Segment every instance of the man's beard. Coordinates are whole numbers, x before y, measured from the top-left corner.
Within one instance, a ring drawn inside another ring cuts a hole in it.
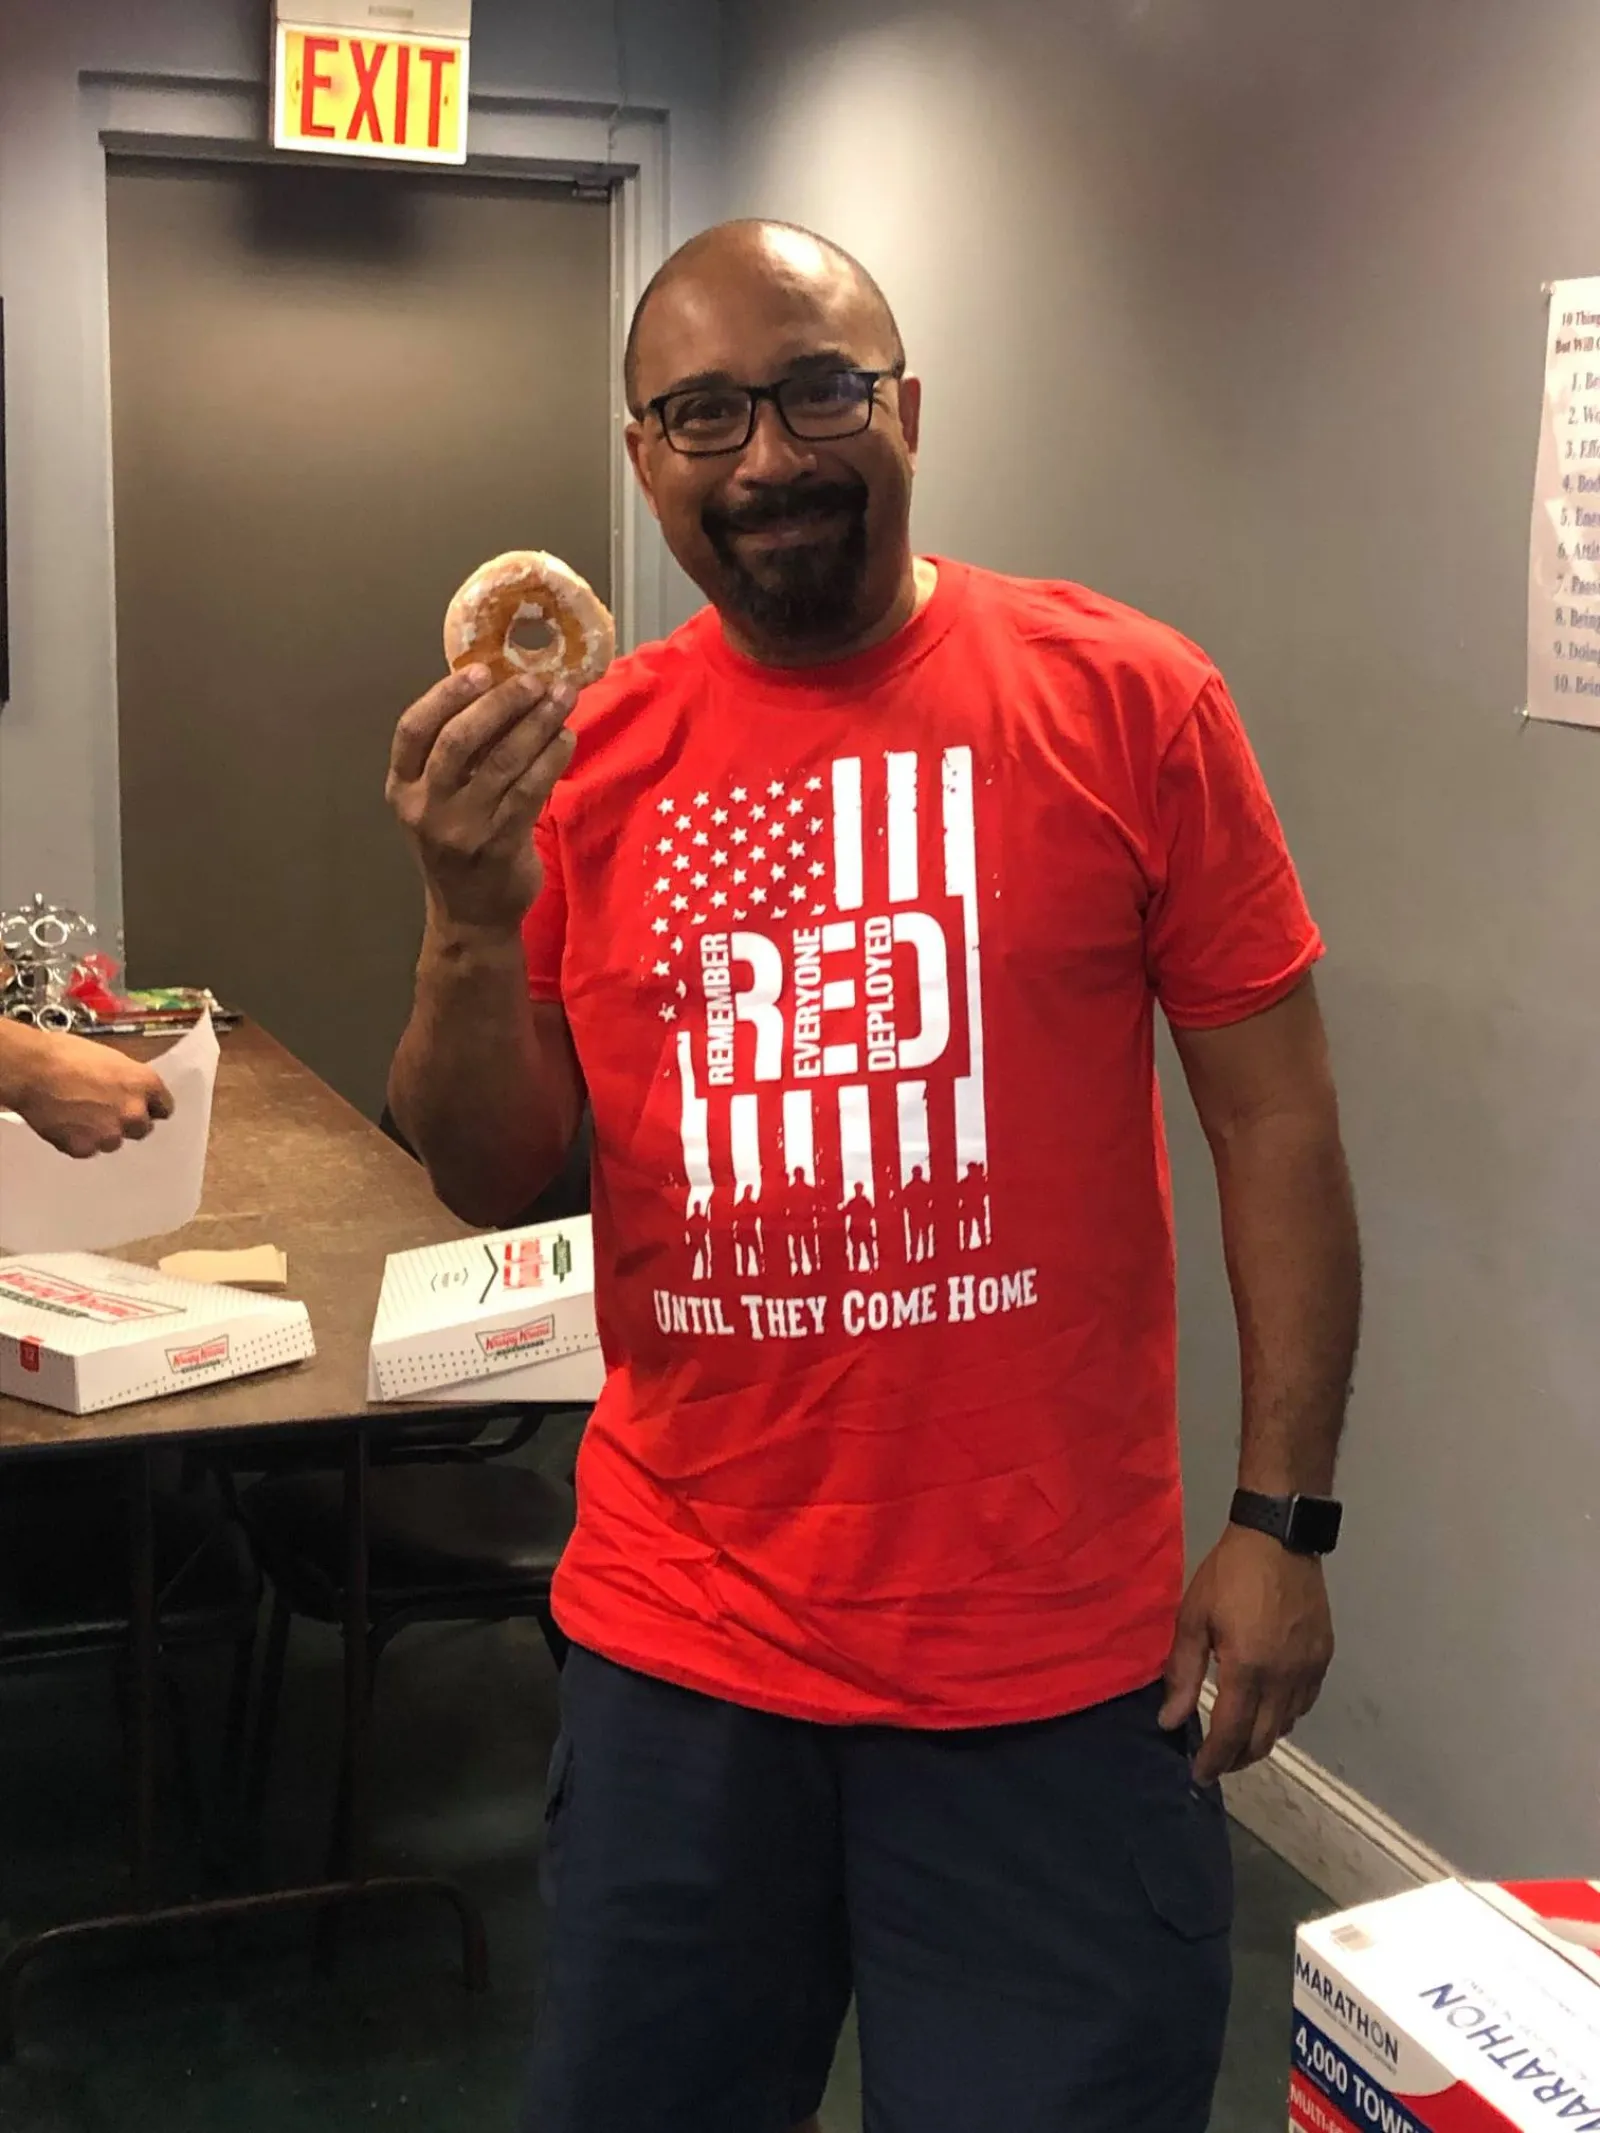
[[[813,644],[848,636],[859,612],[867,571],[866,485],[815,481],[770,488],[734,509],[707,504],[702,515],[703,528],[723,570],[723,601],[758,635],[780,643]],[[844,517],[843,530],[800,545],[764,551],[752,568],[739,551],[734,535],[823,515]]]

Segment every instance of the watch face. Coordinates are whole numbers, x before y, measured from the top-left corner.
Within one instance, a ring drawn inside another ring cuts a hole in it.
[[[1338,1540],[1342,1519],[1342,1506],[1336,1501],[1302,1496],[1295,1499],[1286,1539],[1287,1545],[1296,1550],[1320,1555],[1331,1552]]]

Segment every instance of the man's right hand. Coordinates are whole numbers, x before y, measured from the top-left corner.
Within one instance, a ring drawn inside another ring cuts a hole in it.
[[[414,844],[424,876],[431,912],[448,924],[497,933],[515,933],[541,887],[541,872],[532,841],[533,826],[574,753],[574,737],[564,729],[576,696],[564,683],[550,692],[530,676],[518,676],[494,687],[485,668],[473,666],[442,681],[406,709],[396,730],[385,795]]]

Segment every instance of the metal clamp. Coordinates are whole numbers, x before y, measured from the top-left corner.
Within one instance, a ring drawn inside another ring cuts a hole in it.
[[[97,933],[92,921],[70,908],[46,903],[43,893],[36,893],[30,903],[0,913],[0,1015],[48,1030],[64,1032],[91,1025],[92,1018],[77,1006],[70,993]]]

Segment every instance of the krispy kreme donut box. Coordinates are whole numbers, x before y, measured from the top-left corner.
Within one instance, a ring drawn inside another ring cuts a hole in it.
[[[595,1317],[592,1228],[586,1216],[391,1255],[387,1261],[371,1340],[368,1394],[373,1401],[554,1401],[584,1404],[597,1399],[604,1374]]]
[[[0,1393],[79,1415],[182,1392],[310,1358],[316,1351],[305,1305],[239,1289],[172,1278],[142,1266],[90,1253],[49,1252],[0,1255]]]

